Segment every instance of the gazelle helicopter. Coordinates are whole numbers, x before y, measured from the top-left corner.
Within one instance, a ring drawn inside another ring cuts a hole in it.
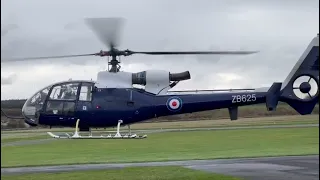
[[[143,138],[147,137],[129,133],[125,135],[120,135],[120,125],[126,125],[130,128],[130,124],[141,122],[151,118],[225,108],[229,110],[230,120],[238,120],[238,107],[242,106],[265,103],[268,111],[275,111],[279,101],[287,103],[302,115],[310,114],[313,110],[318,101],[319,91],[319,34],[314,37],[284,82],[274,82],[269,88],[222,90],[211,90],[215,93],[205,93],[200,91],[196,93],[189,91],[168,91],[180,82],[191,78],[189,71],[178,73],[174,73],[164,70],[150,70],[134,73],[121,71],[117,57],[137,54],[156,55],[194,55],[198,54],[241,55],[257,53],[253,51],[202,51],[168,52],[139,52],[128,50],[119,50],[115,48],[114,38],[118,30],[117,27],[122,20],[118,18],[90,18],[85,22],[110,49],[91,54],[86,54],[62,56],[11,59],[6,62],[38,59],[61,58],[84,56],[112,57],[109,62],[110,70],[98,72],[96,81],[82,80],[74,80],[55,83],[47,86],[37,92],[26,101],[22,109],[22,114],[26,123],[32,126],[45,125],[52,127],[57,126],[72,127],[76,126],[75,134],[66,136],[56,135],[48,131],[49,135],[55,138]],[[118,126],[116,135],[100,136],[92,136],[90,128],[102,128]],[[84,131],[90,131],[90,136],[81,136],[77,130]],[[144,89],[136,88],[132,85],[143,85]]]

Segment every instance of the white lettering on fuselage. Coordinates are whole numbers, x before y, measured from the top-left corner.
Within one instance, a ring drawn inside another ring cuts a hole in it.
[[[247,102],[252,102],[256,101],[256,94],[248,94],[244,95],[232,95],[232,103],[236,103]]]

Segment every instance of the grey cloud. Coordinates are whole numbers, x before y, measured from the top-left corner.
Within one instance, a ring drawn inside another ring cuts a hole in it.
[[[1,85],[8,85],[13,84],[16,79],[17,79],[17,75],[15,74],[13,74],[7,77],[1,77]]]
[[[2,57],[46,56],[71,54],[94,53],[106,48],[84,23],[83,19],[90,17],[122,17],[126,19],[120,38],[119,49],[129,49],[138,51],[171,50],[259,50],[260,53],[247,56],[152,56],[138,55],[121,58],[122,70],[137,72],[148,69],[165,69],[175,72],[190,70],[192,78],[190,81],[181,83],[175,88],[188,89],[200,89],[220,87],[222,83],[219,79],[218,73],[234,73],[244,78],[223,84],[231,87],[255,87],[275,81],[282,81],[289,72],[312,38],[318,33],[319,25],[319,0],[293,0],[289,1],[263,0],[259,1],[253,0],[201,0],[196,2],[192,0],[178,0],[174,1],[166,0],[143,0],[129,1],[125,0],[113,1],[102,0],[90,1],[85,0],[53,1],[30,0],[26,3],[15,0],[3,0],[2,5],[6,7],[1,10],[1,18],[2,24],[15,24],[19,26],[1,39]],[[95,78],[97,71],[105,69],[107,59],[98,57],[82,57],[84,58],[54,59],[47,61],[1,64],[2,71],[8,69],[17,71],[29,68],[53,65],[56,69],[45,78],[65,81],[65,76],[75,78]],[[41,77],[41,75],[34,75],[31,85],[26,83],[26,94],[20,94],[26,96],[50,81]],[[9,92],[4,88],[2,95],[9,96]],[[24,85],[23,78],[19,76],[20,85]],[[13,89],[18,89],[17,83],[12,85]],[[37,85],[36,89],[29,87]],[[33,74],[29,74],[31,80]],[[13,10],[18,13],[12,14]]]
[[[11,24],[7,25],[2,28],[1,29],[1,36],[3,36],[7,34],[8,32],[17,28],[18,28],[18,26],[14,24]]]

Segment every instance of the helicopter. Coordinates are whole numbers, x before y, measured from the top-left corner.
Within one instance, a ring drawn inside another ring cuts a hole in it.
[[[153,52],[122,50],[116,49],[115,37],[121,20],[117,18],[86,18],[87,24],[105,45],[109,47],[108,51],[101,51],[97,53],[60,56],[21,58],[14,58],[5,62],[59,58],[89,56],[112,57],[108,63],[108,70],[98,72],[96,81],[92,80],[71,80],[54,83],[43,88],[27,99],[22,109],[22,115],[25,122],[31,126],[45,125],[52,127],[76,127],[74,134],[65,136],[47,132],[51,137],[76,139],[119,138],[139,139],[148,137],[144,135],[131,134],[130,125],[159,117],[218,109],[228,109],[231,121],[238,119],[238,107],[265,103],[268,111],[275,111],[279,101],[287,103],[301,115],[306,115],[311,113],[318,102],[319,90],[319,34],[313,38],[308,46],[291,71],[283,82],[274,82],[269,88],[245,89],[181,91],[168,91],[181,81],[190,80],[191,76],[189,71],[174,73],[164,70],[149,70],[133,73],[120,70],[118,56],[130,56],[135,54],[156,55],[243,55],[258,53],[258,51],[171,51]],[[116,135],[100,136],[92,136],[91,128],[105,128],[108,127],[117,127]],[[120,126],[129,126],[129,134],[121,135]],[[81,136],[79,132],[89,132],[88,136]],[[145,88],[137,88],[132,85],[140,85]]]

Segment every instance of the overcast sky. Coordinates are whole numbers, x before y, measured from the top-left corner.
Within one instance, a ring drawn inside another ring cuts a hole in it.
[[[83,18],[94,17],[120,17],[125,18],[126,22],[122,31],[119,49],[128,49],[140,51],[157,50],[259,50],[258,54],[246,56],[156,56],[138,55],[122,58],[122,70],[126,71],[137,72],[149,69],[165,69],[172,72],[190,71],[192,79],[188,81],[183,82],[174,88],[175,90],[192,89],[235,88],[246,88],[266,86],[275,81],[283,81],[309,43],[319,30],[319,0],[197,0],[116,0],[96,0],[92,1],[84,0],[30,0],[26,1],[18,0],[1,0],[1,58],[8,57],[39,56],[90,53],[94,53],[106,48],[96,37],[83,22]],[[71,79],[96,79],[97,72],[107,68],[106,60],[99,57],[87,57],[85,58],[61,59],[39,62],[1,64],[1,99],[26,98],[30,96],[36,91],[54,82]]]

